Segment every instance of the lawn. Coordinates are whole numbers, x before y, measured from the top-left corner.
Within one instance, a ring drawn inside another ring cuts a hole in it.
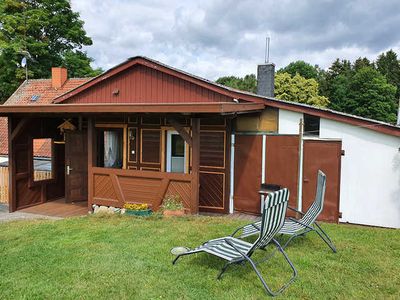
[[[205,254],[198,254],[182,258],[174,267],[171,263],[173,257],[170,253],[171,247],[183,245],[193,247],[206,240],[230,234],[242,221],[212,217],[192,217],[171,219],[110,216],[91,216],[57,221],[42,220],[13,222],[0,224],[0,299],[51,299],[55,298],[74,299],[264,299],[266,295],[257,277],[249,266],[229,268],[222,279],[217,282],[216,277],[224,261]],[[292,243],[287,252],[299,272],[298,278],[284,293],[280,298],[300,298],[307,299],[336,298],[353,299],[366,298],[400,298],[400,230],[395,230],[345,225],[322,224],[338,247],[338,254],[333,254],[327,246],[313,233]],[[272,260],[261,265],[261,270],[270,285],[276,288],[292,275],[281,257],[277,254]],[[262,258],[265,253],[261,250],[257,257]]]

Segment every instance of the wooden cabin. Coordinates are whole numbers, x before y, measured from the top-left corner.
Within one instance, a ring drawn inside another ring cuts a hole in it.
[[[261,111],[264,107],[262,101],[255,102],[245,101],[227,89],[142,57],[136,57],[56,97],[49,104],[33,99],[19,102],[39,101],[32,105],[21,105],[12,99],[1,108],[8,117],[9,131],[10,205],[12,211],[64,197],[66,202],[88,201],[88,210],[94,204],[121,207],[127,202],[147,203],[157,210],[166,194],[179,195],[188,211],[196,214],[199,210],[224,213],[228,212],[230,184],[230,141],[232,129],[232,121],[237,115]],[[51,178],[35,179],[33,159],[35,153],[33,145],[39,141],[51,141]],[[62,68],[57,75],[59,89],[68,78]],[[60,130],[67,120],[74,128]]]
[[[156,211],[166,195],[179,195],[188,212],[195,213],[201,211],[223,213],[238,211],[256,214],[260,212],[261,203],[258,193],[261,182],[288,187],[291,193],[290,204],[304,211],[311,205],[315,191],[317,169],[323,170],[328,177],[324,211],[321,215],[322,220],[337,222],[341,219],[372,225],[398,227],[398,214],[393,207],[392,195],[398,194],[398,175],[389,162],[397,159],[400,128],[379,122],[328,110],[231,89],[144,57],[134,57],[93,79],[68,79],[66,69],[54,68],[52,80],[30,80],[22,85],[0,109],[0,117],[8,117],[9,185],[9,206],[12,211],[63,198],[66,203],[84,201],[90,212],[93,204],[120,207],[127,203],[147,203]],[[383,150],[385,161],[377,163],[376,168],[384,170],[381,177],[388,193],[382,206],[368,196],[383,193],[378,185],[369,184],[369,177],[377,180],[366,167],[372,164]],[[51,153],[50,176],[35,177],[36,143],[48,146],[47,153]],[[358,214],[359,204],[371,210],[384,209],[380,222]],[[365,145],[376,157],[366,164],[361,160]],[[353,176],[352,170],[365,170],[362,177]],[[304,122],[304,136],[299,135],[299,121]],[[356,184],[361,177],[365,184]],[[345,172],[342,179],[342,165]]]

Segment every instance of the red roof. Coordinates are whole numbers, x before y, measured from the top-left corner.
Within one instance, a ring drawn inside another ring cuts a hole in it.
[[[33,149],[34,157],[46,157],[48,158],[52,156],[51,153],[51,139],[35,139],[33,143]]]
[[[24,82],[4,104],[5,105],[25,105],[46,104],[50,104],[54,99],[63,94],[87,82],[91,78],[72,78],[67,80],[65,84],[61,88],[57,89],[53,88],[51,79],[32,79]]]
[[[31,79],[23,83],[10,97],[3,105],[37,105],[50,104],[57,97],[73,89],[74,89],[90,80],[92,78],[72,78],[67,80],[61,88],[57,89],[53,88],[51,79]],[[8,155],[8,123],[7,118],[0,117],[0,155]],[[37,145],[37,150],[38,156],[48,157],[51,155],[44,149],[48,149],[47,145],[41,142],[41,145]]]

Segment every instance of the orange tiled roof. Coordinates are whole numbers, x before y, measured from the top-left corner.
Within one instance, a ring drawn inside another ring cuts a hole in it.
[[[92,78],[72,78],[67,80],[65,84],[59,89],[54,89],[51,84],[51,79],[31,79],[22,83],[20,87],[10,97],[3,105],[27,105],[44,104],[48,104],[52,103],[52,100],[61,95],[81,85]],[[35,96],[39,97],[36,101],[31,99]]]
[[[20,87],[16,90],[4,104],[5,105],[23,105],[52,104],[53,99],[81,85],[92,78],[69,78],[62,87],[58,89],[54,89],[51,84],[51,79],[31,79],[22,83]],[[8,155],[8,125],[7,118],[0,117],[0,155]],[[37,148],[39,156],[49,157],[50,155],[45,150],[47,146],[43,144]],[[32,100],[32,97],[37,98],[36,100]]]

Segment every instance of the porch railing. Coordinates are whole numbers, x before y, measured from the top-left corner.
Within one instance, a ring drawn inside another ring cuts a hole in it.
[[[92,167],[89,172],[90,180],[92,181],[90,194],[91,196],[90,203],[92,204],[112,206],[117,207],[122,207],[126,202],[135,203],[146,203],[150,205],[153,210],[157,210],[162,203],[163,198],[167,195],[178,195],[181,199],[186,209],[191,212],[191,188],[192,174],[186,174],[172,173],[149,171],[127,170]]]

